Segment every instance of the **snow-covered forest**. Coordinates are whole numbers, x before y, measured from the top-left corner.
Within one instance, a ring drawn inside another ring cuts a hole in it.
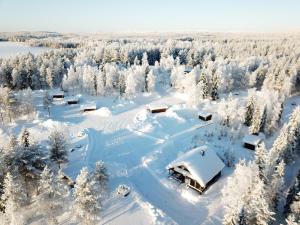
[[[68,35],[47,32],[21,33],[0,33],[0,41],[14,41],[37,47],[49,47],[49,51],[37,54],[30,53],[0,58],[0,224],[223,224],[228,225],[243,224],[281,224],[296,225],[300,222],[300,33],[252,34],[231,33],[148,35]],[[166,168],[169,163],[190,150],[203,145],[214,151],[226,166],[221,173],[221,177],[201,194],[170,178]],[[243,138],[248,136],[261,138],[254,151],[243,147]],[[166,105],[167,109],[164,113],[152,114],[148,107]],[[124,198],[116,190],[123,184],[130,189],[130,194]],[[198,117],[199,111],[212,114],[212,121],[201,121]],[[92,111],[84,110],[92,106],[96,108]],[[54,97],[59,93],[62,97]]]

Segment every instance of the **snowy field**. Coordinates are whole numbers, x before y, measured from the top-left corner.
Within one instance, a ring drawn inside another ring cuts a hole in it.
[[[74,151],[69,153],[69,163],[64,166],[64,172],[74,180],[83,166],[93,167],[98,160],[103,160],[108,168],[110,179],[108,196],[104,203],[101,224],[191,224],[221,224],[224,212],[221,191],[233,169],[227,167],[223,169],[221,178],[201,195],[169,178],[166,166],[180,155],[196,146],[206,145],[218,153],[226,147],[232,148],[238,158],[253,159],[253,152],[242,147],[242,133],[238,141],[233,142],[227,137],[220,138],[216,131],[214,122],[204,122],[197,118],[198,109],[186,105],[186,96],[172,92],[161,95],[141,94],[131,100],[120,99],[111,97],[94,97],[79,95],[80,104],[71,106],[65,104],[64,100],[55,100],[49,118],[46,110],[42,106],[42,99],[45,91],[34,91],[34,101],[39,113],[39,118],[26,124],[36,140],[45,140],[50,131],[56,127],[64,130],[69,137]],[[169,109],[165,113],[151,114],[146,110],[147,106],[161,104],[168,105]],[[291,102],[300,105],[300,97],[287,100],[283,120],[287,120],[294,107]],[[212,112],[213,116],[217,115],[218,102],[204,101],[201,105],[201,109]],[[131,194],[127,197],[116,196],[115,190],[119,184],[125,184],[131,188]],[[1,140],[5,140],[8,130],[11,129],[18,134],[24,125],[20,122],[0,131]],[[82,113],[80,109],[91,102],[96,102],[97,111]],[[63,215],[59,218],[63,224],[68,224],[68,215]],[[242,102],[246,100],[245,92],[235,96]],[[290,177],[295,177],[299,164],[291,170]],[[272,144],[272,139],[266,141],[267,146]],[[78,137],[78,132],[83,134]]]
[[[28,53],[37,54],[50,50],[49,48],[43,47],[33,47],[17,42],[0,42],[0,58],[6,58],[20,54],[24,54]]]

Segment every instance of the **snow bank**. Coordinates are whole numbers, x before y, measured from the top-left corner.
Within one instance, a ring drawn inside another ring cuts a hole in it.
[[[165,116],[169,118],[175,119],[177,121],[181,123],[185,122],[185,119],[184,119],[177,114],[173,109],[170,109],[166,111]]]
[[[95,114],[102,117],[108,117],[112,116],[112,114],[110,110],[106,107],[103,107],[93,112]]]
[[[144,109],[143,110],[137,113],[134,118],[134,122],[135,124],[147,122],[145,121],[149,120],[150,116],[150,114],[148,110]]]

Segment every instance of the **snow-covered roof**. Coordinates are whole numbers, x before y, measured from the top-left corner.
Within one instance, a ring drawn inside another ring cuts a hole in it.
[[[55,92],[54,93],[53,91],[52,96],[57,95],[64,95],[64,92],[62,91],[57,91]]]
[[[208,112],[199,111],[198,114],[198,116],[207,117],[213,114],[210,113]]]
[[[190,173],[188,174],[184,174],[195,180],[204,188],[208,182],[222,170],[225,166],[221,160],[216,154],[213,150],[209,149],[205,146],[201,146],[190,151],[184,154],[174,161],[170,163],[167,167],[167,169],[180,166],[182,165],[188,169]],[[204,154],[201,153],[204,151]]]
[[[73,97],[71,98],[67,98],[66,102],[67,101],[79,101],[79,98],[75,98]]]
[[[162,109],[166,109],[169,107],[165,104],[150,104],[152,105],[148,105],[147,108],[150,110]]]
[[[250,134],[248,135],[247,135],[243,138],[243,142],[249,144],[256,146],[263,140],[263,136],[261,134],[259,135],[254,135]]]
[[[97,107],[95,103],[90,103],[92,104],[86,104],[81,106],[82,109],[96,109]]]

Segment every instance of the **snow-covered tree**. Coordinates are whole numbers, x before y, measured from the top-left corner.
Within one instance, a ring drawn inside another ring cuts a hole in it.
[[[57,162],[60,169],[60,164],[66,162],[67,160],[68,153],[67,150],[67,143],[65,135],[64,136],[63,132],[57,130],[53,130],[55,131],[52,131],[49,137],[49,144],[50,158],[56,162]]]
[[[38,201],[39,212],[41,212],[47,223],[55,225],[58,224],[57,216],[64,208],[64,200],[69,196],[69,192],[65,185],[61,181],[58,176],[55,176],[51,170],[46,166],[43,171],[41,175],[38,190],[37,203]]]
[[[24,186],[21,179],[16,175],[12,175],[11,173],[7,173],[7,174],[4,181],[4,189],[1,198],[4,203],[5,211],[5,216],[8,223],[9,224],[23,224],[24,220],[24,219],[20,211],[27,200],[24,190],[23,191]]]
[[[80,172],[81,173],[77,176],[76,181],[74,192],[74,196],[75,200],[73,208],[75,216],[79,221],[83,221],[87,224],[95,224],[98,219],[99,221],[100,209],[101,209],[99,203],[98,198],[99,196],[95,193],[93,179],[92,175],[85,166]]]
[[[245,117],[245,125],[250,126],[252,125],[252,123],[254,112],[255,107],[254,100],[254,95],[253,91],[249,91],[248,96],[248,100],[246,108]]]
[[[50,96],[48,91],[46,91],[43,97],[43,105],[44,109],[47,109],[48,113],[49,117],[50,115],[50,106],[52,102],[52,98]]]
[[[103,161],[99,161],[97,163],[96,161],[95,171],[94,169],[93,174],[95,181],[99,184],[99,188],[101,194],[102,193],[106,190],[107,186],[108,179],[109,179],[106,166],[105,165]]]
[[[266,162],[268,154],[264,143],[260,143],[255,152],[255,163],[257,164],[259,171],[259,176],[264,182],[266,178],[265,177]]]

